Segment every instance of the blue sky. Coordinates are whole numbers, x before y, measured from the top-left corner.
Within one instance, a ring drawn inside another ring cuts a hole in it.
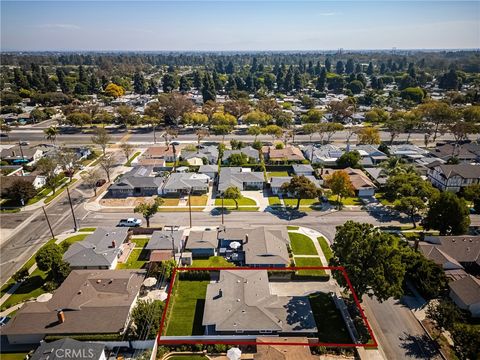
[[[472,1],[306,1],[166,1],[7,1],[1,0],[1,50],[8,50],[277,50],[366,49],[415,48],[480,48],[480,1]]]

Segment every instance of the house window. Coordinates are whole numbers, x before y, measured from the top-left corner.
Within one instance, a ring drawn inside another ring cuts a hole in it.
[[[236,333],[242,334],[244,331],[242,330],[236,330]]]

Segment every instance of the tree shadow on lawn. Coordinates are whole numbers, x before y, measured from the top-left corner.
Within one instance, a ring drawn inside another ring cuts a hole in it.
[[[270,206],[265,209],[265,212],[268,212],[276,216],[280,219],[285,220],[293,220],[301,218],[307,216],[307,213],[303,211],[288,207],[272,207]]]
[[[404,335],[400,338],[401,342],[401,347],[406,350],[406,354],[407,356],[419,359],[431,359],[439,355],[437,344],[431,340],[426,334],[420,335],[411,335],[404,332]]]
[[[192,335],[204,335],[204,326],[202,325],[204,308],[205,306],[205,299],[197,299],[196,302],[194,319],[192,327]]]

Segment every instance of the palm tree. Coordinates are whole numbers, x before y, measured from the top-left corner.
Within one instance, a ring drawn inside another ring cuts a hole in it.
[[[55,126],[50,126],[49,128],[45,129],[44,130],[45,137],[46,139],[51,141],[54,145],[57,136],[59,133],[59,129]]]

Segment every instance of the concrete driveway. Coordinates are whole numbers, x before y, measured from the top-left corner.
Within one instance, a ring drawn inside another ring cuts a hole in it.
[[[271,281],[269,286],[271,293],[280,296],[305,296],[313,293],[320,292],[328,293],[329,292],[335,292],[339,289],[334,283],[328,282],[275,282]]]
[[[256,201],[258,208],[259,206],[259,211],[264,211],[266,207],[269,207],[268,198],[264,196],[264,194],[262,190],[257,190],[253,191],[249,190],[251,191],[241,191],[242,195],[246,197],[250,198]]]

